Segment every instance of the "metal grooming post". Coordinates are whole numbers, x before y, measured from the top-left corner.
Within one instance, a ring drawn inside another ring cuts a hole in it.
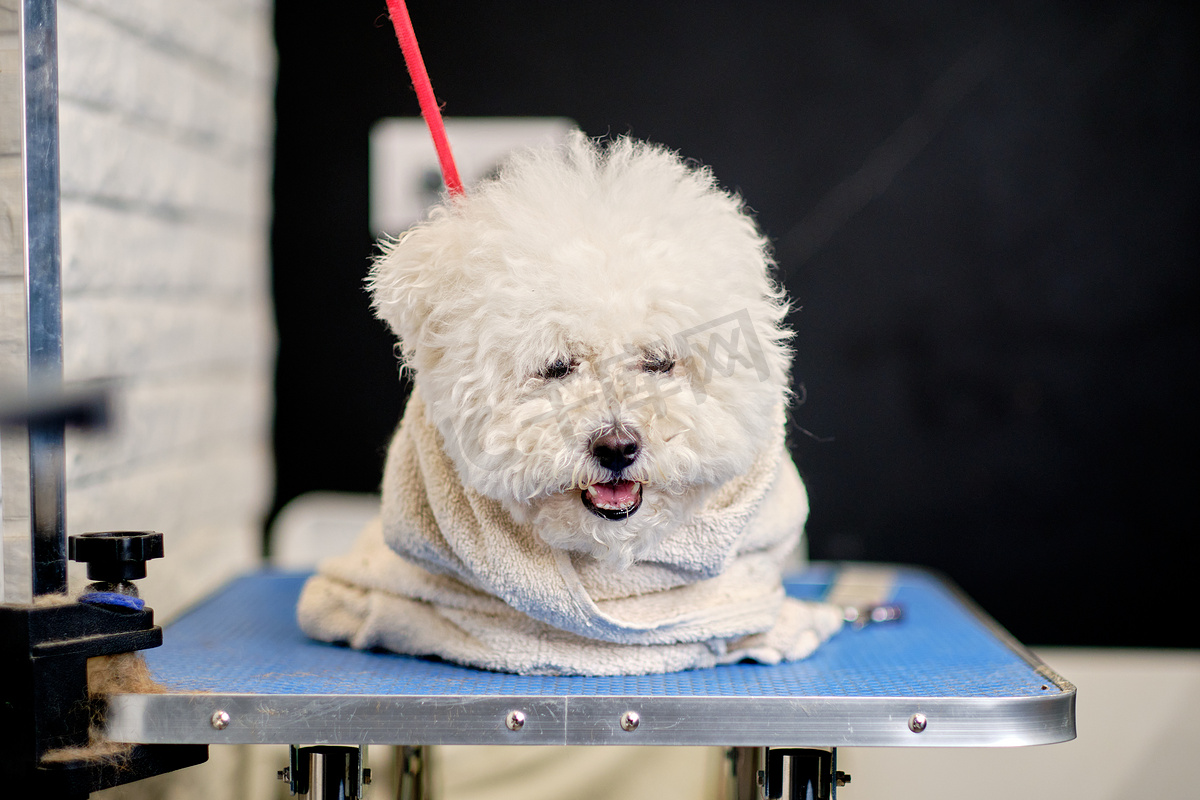
[[[3,54],[4,169],[1,175],[16,184],[3,197],[19,197],[19,210],[6,203],[14,235],[5,243],[3,285],[7,297],[18,297],[18,277],[24,296],[24,331],[7,331],[9,344],[23,338],[26,362],[7,360],[8,382],[24,374],[24,384],[3,387],[15,396],[0,398],[0,425],[5,425],[5,458],[28,442],[29,516],[20,502],[10,521],[28,522],[31,557],[30,589],[34,598],[66,593],[68,544],[65,527],[64,430],[68,419],[87,424],[102,423],[104,400],[63,394],[56,5],[54,0],[5,0]],[[145,560],[161,556],[161,534],[121,531],[72,536],[71,556],[87,563],[88,576],[96,582],[78,599],[44,603],[0,602],[0,669],[6,676],[0,712],[0,785],[14,795],[82,800],[91,792],[199,763],[207,759],[207,747],[130,744],[116,754],[98,745],[91,733],[92,721],[102,715],[105,698],[92,694],[88,677],[88,661],[160,646],[163,634],[130,581],[145,575]],[[20,170],[12,169],[19,148]],[[17,245],[23,270],[17,274]]]
[[[20,16],[22,55],[24,71],[24,102],[21,138],[24,174],[24,227],[28,389],[32,395],[55,395],[62,387],[62,325],[56,5],[55,0],[21,0]],[[65,592],[67,587],[64,476],[64,423],[60,417],[32,421],[28,426],[32,571],[33,596]]]

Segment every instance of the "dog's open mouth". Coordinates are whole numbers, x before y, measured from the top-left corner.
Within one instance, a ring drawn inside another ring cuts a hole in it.
[[[613,482],[593,484],[585,488],[581,495],[583,505],[591,512],[605,519],[612,520],[623,520],[633,515],[640,506],[642,498],[642,488],[638,482],[626,480],[618,480]]]

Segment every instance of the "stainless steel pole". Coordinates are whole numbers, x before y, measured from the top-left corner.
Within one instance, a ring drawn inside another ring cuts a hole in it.
[[[61,386],[63,365],[59,177],[58,97],[56,0],[21,0],[21,43],[24,72],[23,160],[24,174],[26,323],[28,336],[28,384],[31,394],[56,392]],[[64,424],[60,421],[30,423],[29,430],[30,506],[33,595],[65,592],[67,585],[66,563]]]

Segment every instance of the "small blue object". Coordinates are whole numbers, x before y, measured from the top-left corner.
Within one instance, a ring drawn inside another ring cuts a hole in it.
[[[79,598],[79,602],[98,605],[119,606],[140,610],[144,609],[145,603],[142,599],[117,592],[105,591],[83,593]]]

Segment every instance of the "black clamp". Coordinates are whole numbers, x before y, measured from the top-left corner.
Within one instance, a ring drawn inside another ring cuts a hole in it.
[[[88,563],[88,578],[96,582],[76,601],[63,597],[40,598],[35,604],[0,604],[0,663],[6,676],[0,713],[0,780],[5,786],[26,788],[30,796],[82,798],[95,791],[207,761],[206,745],[134,745],[116,756],[100,756],[89,750],[92,719],[103,715],[103,698],[90,695],[88,688],[88,659],[157,647],[162,643],[162,629],[154,624],[152,609],[144,605],[131,581],[146,576],[146,560],[162,557],[162,534],[149,532],[103,532],[69,537],[71,559]]]
[[[146,560],[163,557],[163,535],[156,532],[100,532],[71,536],[68,541],[70,560],[87,563],[87,579],[95,581],[79,599],[83,603],[117,605],[140,609],[144,606],[132,581],[146,577]]]

